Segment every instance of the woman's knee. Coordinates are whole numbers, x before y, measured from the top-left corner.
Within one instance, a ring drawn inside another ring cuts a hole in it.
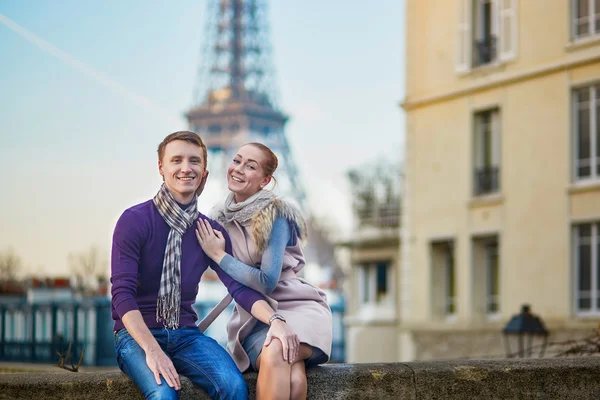
[[[304,364],[303,360],[298,362],[298,367],[294,364],[291,371],[291,384],[292,388],[295,386],[305,386],[307,381],[305,367],[304,369]]]
[[[313,353],[312,347],[309,345],[301,342],[297,356],[294,361],[294,365],[297,362],[305,360],[311,357]]]
[[[278,339],[273,339],[268,346],[263,346],[262,351],[260,357],[260,367],[269,366],[275,367],[289,364],[283,358],[283,347],[281,343]]]

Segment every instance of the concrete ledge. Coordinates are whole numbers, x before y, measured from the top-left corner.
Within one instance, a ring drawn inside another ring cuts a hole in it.
[[[309,399],[512,399],[565,399],[574,400],[600,398],[600,357],[583,357],[533,360],[471,361],[397,363],[383,364],[336,364],[319,367],[308,372]],[[142,398],[134,384],[121,372],[56,372],[43,373],[0,374],[0,399],[30,399],[34,398],[53,399],[125,399],[129,400]],[[195,387],[183,377],[181,399],[208,399],[205,393]],[[256,380],[256,373],[245,374],[253,399]]]

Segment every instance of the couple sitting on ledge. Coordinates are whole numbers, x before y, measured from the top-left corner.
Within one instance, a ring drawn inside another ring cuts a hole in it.
[[[243,399],[248,397],[248,389],[241,373],[248,370],[258,370],[257,399],[305,399],[307,392],[306,368],[327,362],[331,351],[332,335],[332,317],[325,293],[295,275],[305,265],[302,244],[306,234],[305,220],[297,209],[263,188],[273,180],[278,161],[276,155],[261,143],[249,143],[238,149],[227,171],[228,195],[211,220],[197,210],[197,200],[204,188],[208,176],[206,147],[198,135],[187,130],[169,134],[158,146],[158,170],[164,181],[154,198],[125,210],[119,219],[114,230],[111,260],[112,307],[116,355],[119,368],[130,377],[146,398],[178,398],[181,386],[179,375],[184,375],[215,399]],[[209,266],[213,269],[230,293],[199,324],[192,306],[197,296],[201,276]],[[236,305],[227,325],[228,337],[227,351],[202,332],[233,299]]]

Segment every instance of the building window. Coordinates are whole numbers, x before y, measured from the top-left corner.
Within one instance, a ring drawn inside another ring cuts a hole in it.
[[[573,92],[574,126],[574,146],[573,144],[575,161],[574,170],[574,176],[575,180],[589,179],[596,179],[600,178],[600,125],[598,121],[600,114],[600,85],[596,85],[578,89]]]
[[[576,292],[575,304],[575,308],[578,314],[600,314],[600,256],[600,223],[589,223],[576,225],[573,232],[573,247]]]
[[[467,72],[472,68],[496,62],[507,61],[516,58],[517,46],[517,0],[459,0],[458,33],[458,38],[456,68],[457,72]]]
[[[457,312],[456,301],[456,275],[454,251],[454,241],[443,241],[441,242],[433,242],[431,246],[432,268],[432,310],[435,318],[446,318],[454,316]]]
[[[391,293],[391,286],[392,280],[390,276],[391,273],[390,262],[378,262],[363,265],[360,267],[359,280],[359,296],[361,304],[366,304],[377,305],[390,303],[392,302]]]
[[[595,35],[600,33],[600,0],[571,0],[572,4],[572,35],[575,40]]]
[[[491,237],[476,238],[473,242],[474,269],[473,274],[475,287],[474,296],[475,312],[488,316],[494,316],[500,313],[500,270],[499,241],[497,236],[489,236]]]
[[[497,240],[492,240],[485,244],[486,263],[485,264],[486,286],[486,314],[496,314],[499,310],[499,281],[498,248]]]
[[[496,20],[493,16],[493,9],[492,0],[476,0],[473,8],[474,12],[474,16],[473,20],[475,29],[473,37],[474,41],[473,46],[473,66],[476,66],[490,63],[496,59],[496,47],[497,35],[495,22]]]
[[[499,192],[500,188],[500,124],[499,122],[500,114],[498,109],[494,109],[476,113],[474,120],[474,195],[477,196]]]

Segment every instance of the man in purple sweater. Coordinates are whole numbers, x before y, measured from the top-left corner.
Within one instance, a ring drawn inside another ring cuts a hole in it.
[[[215,399],[243,399],[248,397],[245,381],[228,353],[213,339],[203,334],[196,325],[197,317],[192,307],[196,297],[201,276],[208,266],[214,269],[237,303],[259,320],[271,326],[266,344],[275,338],[281,341],[284,359],[293,362],[299,347],[298,338],[285,323],[284,318],[275,313],[261,294],[240,284],[223,272],[217,264],[204,254],[195,237],[195,220],[208,218],[197,211],[197,196],[201,193],[208,175],[206,168],[207,150],[199,136],[193,132],[181,131],[168,135],[158,147],[158,167],[165,183],[153,199],[127,209],[120,217],[114,230],[111,263],[112,311],[114,322],[116,355],[119,367],[134,381],[146,398],[178,399],[180,386],[179,373],[185,376]],[[222,232],[226,239],[226,251],[231,254],[231,243],[226,232],[218,223],[211,221],[212,228]]]

